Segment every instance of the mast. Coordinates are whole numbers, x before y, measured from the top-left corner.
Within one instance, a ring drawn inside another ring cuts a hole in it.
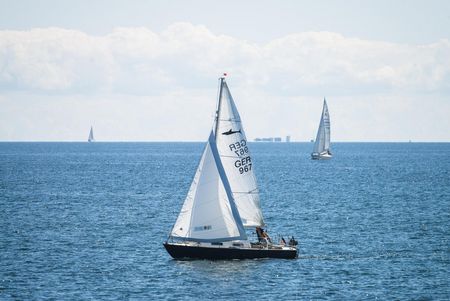
[[[222,75],[219,79],[219,83],[218,98],[218,103],[216,113],[215,128],[214,132],[215,138],[217,137],[217,133],[219,125],[220,113],[222,98],[222,91],[223,87],[224,77],[226,74],[225,72],[223,77]]]

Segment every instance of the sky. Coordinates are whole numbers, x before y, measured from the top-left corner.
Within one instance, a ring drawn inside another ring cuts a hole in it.
[[[248,138],[291,135],[293,141],[308,141],[316,136],[323,100],[326,96],[330,113],[332,141],[450,141],[450,1],[221,1],[47,1],[0,1],[0,141],[86,141],[92,124],[97,141],[205,141],[211,128],[217,99],[217,79],[224,71],[228,74],[227,81],[243,122]]]

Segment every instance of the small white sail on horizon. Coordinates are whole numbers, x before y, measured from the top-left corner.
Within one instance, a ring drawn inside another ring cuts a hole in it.
[[[88,138],[88,142],[95,142],[93,131],[93,127],[91,126]]]
[[[312,159],[328,159],[332,157],[330,149],[330,118],[327,103],[325,97],[324,99],[323,108],[320,121],[319,127],[316,138],[312,155],[311,153]]]

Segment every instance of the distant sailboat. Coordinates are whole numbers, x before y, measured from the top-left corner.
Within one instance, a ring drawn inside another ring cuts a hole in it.
[[[317,160],[324,159],[328,159],[332,158],[332,154],[330,150],[330,118],[327,105],[326,99],[324,99],[323,108],[320,122],[312,154],[311,155],[312,159]]]
[[[219,82],[219,97],[215,120],[189,191],[168,239],[164,244],[167,251],[173,258],[208,259],[284,258],[297,258],[296,240],[292,238],[289,244],[273,243],[261,227],[265,226],[259,200],[259,194],[248,144],[240,117],[224,77],[220,77]],[[245,229],[256,230],[259,242],[250,242]]]
[[[91,126],[88,139],[88,142],[95,142],[93,131],[93,127]]]

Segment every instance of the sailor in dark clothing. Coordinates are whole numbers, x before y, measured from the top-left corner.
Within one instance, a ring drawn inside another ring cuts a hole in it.
[[[262,242],[263,240],[263,229],[260,227],[256,227],[256,231],[257,237],[259,242]]]
[[[272,242],[271,239],[267,233],[260,227],[256,227],[256,232],[258,239],[259,242],[263,242],[270,243]]]
[[[289,246],[294,246],[298,245],[298,242],[294,239],[293,235],[289,241]]]

